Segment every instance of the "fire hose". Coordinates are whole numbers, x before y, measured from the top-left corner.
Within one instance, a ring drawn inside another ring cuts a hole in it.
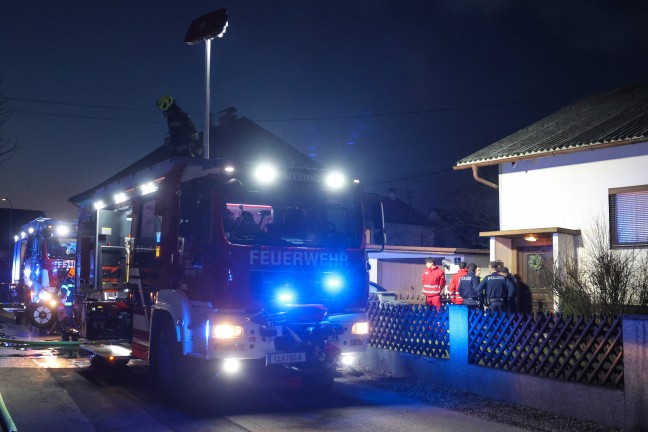
[[[17,345],[38,346],[61,347],[79,346],[83,342],[79,341],[59,341],[55,340],[51,341],[41,341],[27,340],[23,340],[4,338],[0,338],[0,343],[4,343]]]
[[[17,429],[10,414],[9,413],[7,408],[1,395],[0,396],[0,412],[2,419],[3,424],[4,422],[5,430],[8,432],[17,432]]]

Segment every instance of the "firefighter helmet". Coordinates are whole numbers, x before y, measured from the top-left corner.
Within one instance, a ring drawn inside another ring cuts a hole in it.
[[[158,108],[162,111],[167,111],[175,101],[173,97],[166,95],[167,96],[163,96],[158,99],[156,104]]]

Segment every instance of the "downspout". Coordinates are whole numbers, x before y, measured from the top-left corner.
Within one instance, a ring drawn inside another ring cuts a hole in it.
[[[478,168],[476,165],[472,165],[472,168],[473,176],[476,181],[486,185],[497,190],[500,189],[498,185],[480,177],[479,176],[478,172]]]

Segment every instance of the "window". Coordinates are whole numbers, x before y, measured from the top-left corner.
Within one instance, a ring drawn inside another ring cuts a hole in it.
[[[610,237],[611,247],[648,247],[648,185],[641,186],[609,189]]]

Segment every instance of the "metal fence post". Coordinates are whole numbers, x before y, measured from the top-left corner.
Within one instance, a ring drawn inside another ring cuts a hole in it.
[[[461,305],[449,305],[449,325],[450,347],[450,360],[453,370],[457,370],[463,372],[468,365],[468,334],[469,330],[468,313],[468,307]]]
[[[648,316],[623,315],[623,345],[624,379],[625,429],[630,430],[648,430]]]

